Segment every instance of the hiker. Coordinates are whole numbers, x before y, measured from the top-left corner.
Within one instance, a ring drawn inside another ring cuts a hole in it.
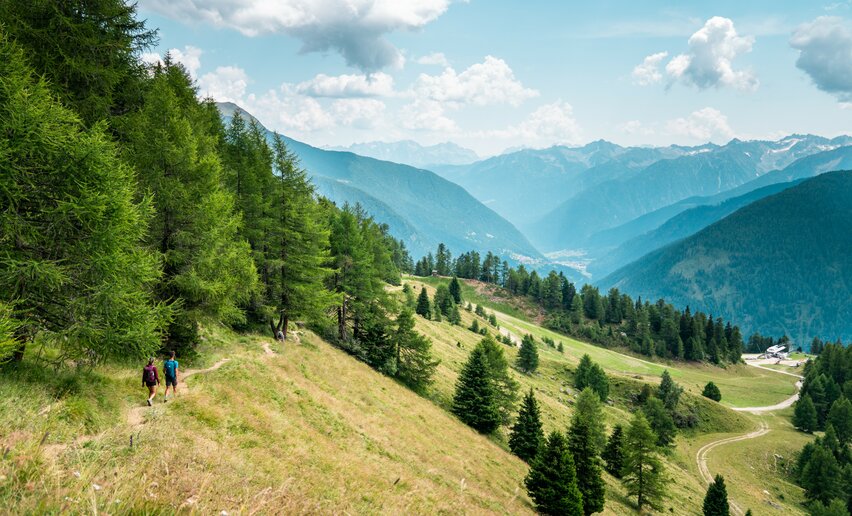
[[[173,350],[168,360],[164,361],[163,368],[164,370],[166,387],[164,393],[164,403],[168,401],[168,394],[169,388],[171,385],[173,397],[176,397],[176,389],[178,381],[178,370],[179,366],[178,361],[175,360],[176,354]]]
[[[143,368],[142,379],[143,386],[147,386],[149,391],[149,396],[147,400],[148,406],[152,406],[152,403],[157,391],[157,387],[160,383],[156,366],[154,364],[154,358],[149,358],[148,365]]]

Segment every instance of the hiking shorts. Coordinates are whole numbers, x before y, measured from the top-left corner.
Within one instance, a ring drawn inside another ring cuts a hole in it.
[[[165,378],[166,387],[173,386],[171,387],[176,387],[177,383],[177,379],[175,375],[175,377],[171,377],[167,375]]]

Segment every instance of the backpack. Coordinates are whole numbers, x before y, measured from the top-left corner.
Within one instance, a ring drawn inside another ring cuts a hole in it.
[[[146,382],[152,384],[157,382],[155,369],[152,365],[151,367],[147,367],[145,368],[146,374]]]
[[[174,377],[175,375],[177,363],[175,360],[169,360],[165,361],[163,366],[165,374],[169,377]]]

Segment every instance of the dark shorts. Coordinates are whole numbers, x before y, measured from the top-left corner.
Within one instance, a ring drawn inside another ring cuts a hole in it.
[[[165,379],[166,387],[170,386],[175,387],[177,384],[177,378],[175,377],[166,376]]]
[[[154,387],[158,385],[157,382],[152,382],[154,383],[149,382],[145,382],[146,386],[150,388],[150,387]]]

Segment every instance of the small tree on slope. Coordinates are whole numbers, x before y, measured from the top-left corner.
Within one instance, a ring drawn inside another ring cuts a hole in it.
[[[463,368],[457,384],[452,407],[452,412],[464,422],[481,433],[490,433],[497,429],[501,420],[495,392],[483,349],[478,346],[472,352],[467,362]]]
[[[532,336],[526,333],[523,338],[517,360],[517,366],[525,373],[530,373],[535,371],[538,366],[539,360],[537,348],[534,340]]]
[[[817,415],[815,407],[811,398],[807,393],[801,399],[797,401],[794,411],[793,420],[793,425],[797,428],[805,432],[810,433],[817,429]]]
[[[509,441],[509,446],[513,453],[528,463],[534,460],[536,456],[544,438],[540,413],[537,402],[534,396],[532,388],[524,398],[516,421],[512,429]]]
[[[577,483],[583,498],[583,504],[584,514],[588,516],[596,512],[600,512],[604,509],[605,486],[602,476],[602,470],[599,449],[595,440],[592,423],[579,411],[575,411],[568,433],[568,445],[573,457],[577,476]],[[587,390],[591,395],[596,396],[593,392]]]
[[[627,489],[628,495],[637,497],[637,504],[640,511],[646,506],[656,510],[662,510],[662,500],[666,494],[664,488],[666,480],[664,476],[663,465],[659,458],[655,435],[643,413],[637,411],[626,434],[624,468],[622,481]]]
[[[616,425],[608,440],[605,448],[602,457],[606,464],[606,470],[612,475],[617,478],[621,478],[624,460],[624,440],[623,427],[620,425]]]
[[[431,319],[431,304],[425,287],[423,287],[420,292],[417,301],[415,312],[426,319]]]
[[[721,393],[718,387],[711,381],[705,386],[703,392],[703,396],[714,401],[719,402],[721,399]]]
[[[714,480],[709,486],[703,504],[703,512],[704,516],[729,516],[730,513],[726,489],[723,477],[717,474]]]
[[[580,516],[584,514],[583,509],[582,495],[577,486],[576,472],[572,457],[564,437],[557,431],[550,434],[533,463],[525,481],[529,496],[534,501],[537,511],[543,514],[552,515]]]

